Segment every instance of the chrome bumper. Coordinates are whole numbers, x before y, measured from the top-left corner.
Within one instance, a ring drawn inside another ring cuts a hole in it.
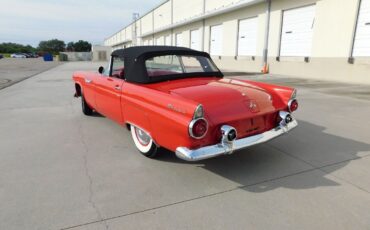
[[[193,150],[191,150],[185,147],[177,147],[176,152],[177,157],[187,161],[197,161],[215,157],[221,155],[231,154],[233,151],[251,147],[251,146],[266,142],[286,133],[295,128],[298,124],[296,120],[292,119],[289,123],[281,122],[279,126],[275,127],[275,128],[260,134],[232,141],[226,141],[226,142],[222,140],[219,144],[208,146]]]

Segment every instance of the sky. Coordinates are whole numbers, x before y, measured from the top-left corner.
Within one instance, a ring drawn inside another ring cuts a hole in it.
[[[13,42],[36,47],[40,41],[56,38],[64,41],[67,43],[71,41],[86,40],[93,44],[102,44],[103,40],[121,29],[132,21],[132,14],[136,12],[142,15],[161,3],[164,0],[0,0],[0,43],[5,42]]]

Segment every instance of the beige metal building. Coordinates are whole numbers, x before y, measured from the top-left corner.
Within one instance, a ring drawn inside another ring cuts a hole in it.
[[[114,49],[137,45],[171,45],[188,47],[209,52],[220,68],[228,70],[258,72],[268,67],[270,73],[303,77],[370,84],[370,0],[221,0],[167,0],[143,16],[105,40],[105,45],[110,46]]]

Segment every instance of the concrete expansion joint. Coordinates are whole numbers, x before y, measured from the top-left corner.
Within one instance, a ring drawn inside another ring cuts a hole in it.
[[[91,205],[92,207],[95,211],[99,220],[99,222],[103,222],[105,226],[105,229],[109,229],[109,227],[105,219],[104,219],[100,210],[94,201],[93,196],[94,198],[93,184],[93,180],[91,175],[89,171],[88,162],[87,156],[89,152],[89,149],[85,141],[85,138],[82,129],[81,121],[79,124],[79,128],[78,128],[81,139],[81,141],[84,151],[83,155],[82,155],[84,163],[84,168],[85,174],[88,180],[88,184],[89,196],[88,201]]]
[[[108,229],[109,229],[109,227],[108,225],[102,216],[102,215],[99,209],[95,203],[93,199],[93,181],[91,176],[89,173],[87,158],[87,156],[83,154],[84,164],[85,173],[88,179],[89,185],[89,197],[88,201],[91,205],[97,214],[99,220],[103,222],[104,222],[105,228]]]

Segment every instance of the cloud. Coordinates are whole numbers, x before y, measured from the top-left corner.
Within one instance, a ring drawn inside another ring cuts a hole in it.
[[[6,0],[0,0],[0,29],[0,42],[16,42],[24,44],[30,44],[36,46],[40,40],[45,40],[55,38],[61,39],[65,41],[75,41],[80,39],[87,40],[95,44],[102,43],[105,38],[112,34],[131,22],[132,18],[132,13],[136,12],[143,14],[164,0],[150,0],[142,1],[139,5],[137,0],[107,0],[103,1],[99,0]]]

